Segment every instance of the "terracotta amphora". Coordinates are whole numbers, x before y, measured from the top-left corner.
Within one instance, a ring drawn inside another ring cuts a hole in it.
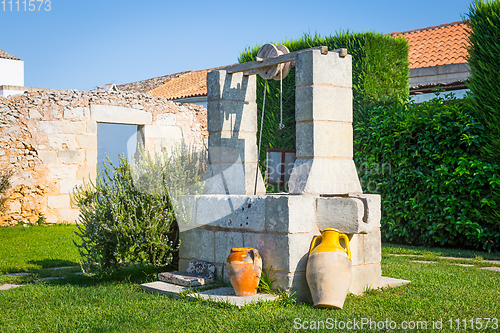
[[[342,309],[352,278],[352,266],[350,249],[348,236],[344,234],[340,234],[338,230],[331,228],[327,228],[321,231],[321,236],[316,236],[313,240],[311,244],[306,270],[306,277],[311,293],[315,307],[325,307]],[[346,248],[344,249],[339,242],[340,237],[344,239]]]
[[[237,296],[251,296],[256,294],[258,285],[259,284],[262,268],[262,260],[257,250],[249,247],[243,248],[232,248],[231,252],[226,261],[227,272],[232,286]]]

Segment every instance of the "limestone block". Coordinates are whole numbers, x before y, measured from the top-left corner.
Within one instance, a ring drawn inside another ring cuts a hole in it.
[[[86,166],[82,168],[79,168],[78,172],[77,173],[77,179],[82,180],[88,181],[89,180],[95,181],[97,173],[97,168],[94,164],[94,166]]]
[[[239,248],[243,247],[243,234],[239,232],[215,231],[215,263],[224,264],[231,252],[231,248]]]
[[[90,134],[97,134],[97,122],[93,121],[89,121],[87,122],[86,123],[86,132]]]
[[[170,140],[178,141],[182,139],[182,131],[179,127],[175,126],[152,125],[145,125],[144,128],[144,132],[145,138],[158,138]]]
[[[296,127],[297,146],[296,157],[302,157],[353,158],[353,131],[351,123],[345,122],[315,121],[313,122],[297,122]]]
[[[81,135],[76,135],[76,141],[78,145],[79,148],[90,149],[97,149],[97,135],[93,134],[79,134]]]
[[[152,124],[152,114],[146,111],[123,107],[107,105],[96,105],[94,104],[90,106],[91,118],[93,121],[107,123],[127,124],[148,125]]]
[[[198,197],[196,212],[196,223],[199,225],[207,225],[224,228],[240,229],[256,231],[263,231],[265,227],[266,198],[262,196],[226,195],[203,195]]]
[[[84,184],[83,183],[81,180],[69,179],[63,179],[59,181],[59,193],[64,194],[71,194],[76,186],[80,186]]]
[[[186,259],[194,259],[206,261],[214,263],[215,259],[215,239],[214,232],[210,230],[198,229],[191,229],[179,233],[181,243],[179,251],[179,258]]]
[[[257,163],[257,149],[256,134],[254,133],[240,132],[222,131],[224,132],[211,132],[208,139],[208,144],[209,148],[219,147],[224,148],[235,149],[239,154],[240,161],[244,163]],[[209,153],[211,162],[228,163],[234,163],[234,153],[227,154],[227,149],[212,149]]]
[[[364,202],[365,210],[365,214],[367,222],[372,228],[380,228],[381,214],[381,196],[377,194],[360,194],[358,195],[354,195],[352,196],[358,198]]]
[[[67,120],[78,121],[84,120],[86,118],[85,115],[83,107],[75,107],[71,108],[65,108],[64,111],[63,118]]]
[[[88,166],[96,166],[97,162],[98,149],[86,149],[85,152],[86,162],[84,163]]]
[[[363,235],[364,239],[364,263],[367,264],[381,263],[381,233],[379,228],[374,228],[372,231],[365,235]]]
[[[71,204],[69,195],[61,195],[57,196],[49,196],[48,199],[48,208],[53,209],[55,209],[70,208]]]
[[[207,109],[207,124],[209,132],[218,131],[232,131],[257,132],[257,104],[254,102],[246,102],[234,101],[220,100],[218,101],[214,101],[208,102]]]
[[[158,115],[158,121],[157,121],[159,125],[174,126],[176,125],[177,117],[177,115],[173,113],[166,113]]]
[[[175,271],[173,272],[164,272],[158,274],[158,280],[161,281],[181,286],[192,287],[201,286],[214,283],[214,278],[211,279],[207,276],[200,276],[196,274],[185,272]]]
[[[63,122],[63,132],[67,134],[77,134],[81,133],[82,134],[86,133],[87,127],[87,123],[85,122]]]
[[[328,55],[322,55],[319,50],[312,50],[302,52],[296,56],[296,86],[327,84],[343,87],[352,87],[352,56],[340,57],[338,53],[334,52],[329,52]]]
[[[59,152],[58,150],[58,155],[60,163],[65,164],[78,164],[80,165],[84,163],[85,159],[85,152],[81,150],[60,150]]]
[[[367,233],[372,230],[372,226],[367,221],[367,216],[365,216],[365,206],[363,201],[358,198],[352,197],[321,197],[316,199],[317,209],[317,220],[318,226],[321,230],[327,228],[333,228],[337,229],[342,233],[350,234]]]
[[[273,284],[273,290],[278,288],[286,291],[290,294],[295,292],[294,297],[300,302],[311,302],[312,298],[310,292],[309,286],[308,286],[305,272],[298,273],[274,273],[275,281]]]
[[[67,134],[51,134],[53,135],[49,135],[48,139],[49,143],[49,147],[52,149],[70,149],[74,150],[77,149],[77,143],[75,139],[75,135]]]
[[[77,209],[62,209],[64,210],[59,210],[59,214],[63,222],[68,222],[73,223],[78,221],[80,215],[80,211]]]
[[[349,236],[348,234],[349,240],[351,253],[351,257],[352,265],[364,265],[364,236],[366,235],[358,234],[350,234]],[[345,243],[343,239],[341,239],[340,242],[341,246],[345,248]]]
[[[63,132],[63,130],[62,121],[39,121],[38,124],[39,130],[44,133],[53,134],[59,134]]]
[[[38,119],[44,117],[37,111],[39,110],[31,109],[29,112],[29,118],[32,119]]]
[[[205,181],[205,188],[204,193],[209,194],[246,194],[253,195],[255,187],[255,175],[257,175],[257,189],[256,194],[265,194],[265,188],[261,173],[256,173],[256,163],[250,164],[235,163],[233,164],[209,164],[210,178]]]
[[[44,163],[42,164],[58,164],[57,153],[56,151],[47,151],[39,150],[37,151],[39,159]]]
[[[381,275],[381,268],[380,264],[372,264],[370,265],[362,265],[352,266],[352,282],[348,292],[355,294],[361,294],[365,291],[367,286],[372,288],[376,288],[379,286]]]
[[[315,219],[316,213],[316,197],[311,195],[292,196],[290,195],[268,195],[266,198],[266,212],[265,216],[266,220],[266,230],[270,232],[292,233],[313,232],[318,232]]]
[[[305,272],[308,254],[311,242],[313,237],[313,233],[304,233],[284,235],[280,234],[270,234],[244,233],[243,238],[244,246],[256,248],[262,257],[264,269],[270,269],[287,272],[296,272],[301,271]]]
[[[352,122],[353,98],[351,88],[343,88],[331,86],[302,86],[296,88],[296,93],[295,97],[296,103],[296,121],[303,121],[322,120],[346,122]]]
[[[291,174],[289,184],[289,194],[361,194],[362,191],[354,162],[350,159],[318,159],[297,159]]]
[[[9,209],[8,210],[9,213],[21,213],[22,206],[20,202],[16,200],[12,201],[10,201],[8,205]]]
[[[49,174],[50,178],[67,179],[76,179],[76,175],[78,170],[78,166],[74,165],[51,165],[53,166],[49,166]]]
[[[256,75],[245,76],[242,72],[228,75],[226,70],[213,70],[207,74],[207,100],[210,101],[221,99],[240,101],[256,101]]]

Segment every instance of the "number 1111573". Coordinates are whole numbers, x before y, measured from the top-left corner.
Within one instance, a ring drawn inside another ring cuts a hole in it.
[[[1,0],[0,4],[3,11],[26,11],[51,11],[51,0]]]

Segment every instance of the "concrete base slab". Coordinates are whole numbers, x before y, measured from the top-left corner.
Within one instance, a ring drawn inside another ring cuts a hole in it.
[[[236,296],[232,287],[220,287],[222,288],[213,289],[200,292],[188,295],[189,298],[201,298],[218,302],[227,302],[238,307],[241,307],[247,304],[252,303],[259,301],[274,301],[279,297],[268,294],[258,294],[251,296]]]
[[[411,281],[402,279],[399,279],[387,277],[382,276],[380,279],[380,286],[381,288],[388,287],[396,287],[404,285],[411,283]]]
[[[500,267],[484,267],[480,269],[493,271],[500,272]]]
[[[257,294],[253,296],[236,296],[232,287],[222,287],[220,288],[212,289],[188,294],[185,296],[191,299],[196,299],[201,298],[218,302],[227,302],[238,307],[241,307],[247,304],[259,301],[274,301],[279,297],[268,294]],[[144,291],[156,294],[161,294],[169,296],[169,297],[178,298],[181,292],[189,289],[196,290],[196,288],[191,288],[180,286],[165,282],[159,281],[142,284],[141,287]]]
[[[0,285],[0,291],[7,290],[23,286],[24,285],[8,284],[3,284],[5,285]]]

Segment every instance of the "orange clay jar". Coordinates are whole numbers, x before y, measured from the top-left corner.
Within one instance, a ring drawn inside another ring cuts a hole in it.
[[[257,250],[256,249],[245,247],[247,248],[232,248],[231,252],[226,261],[227,272],[232,286],[237,296],[251,296],[256,294],[262,270],[262,260]]]

